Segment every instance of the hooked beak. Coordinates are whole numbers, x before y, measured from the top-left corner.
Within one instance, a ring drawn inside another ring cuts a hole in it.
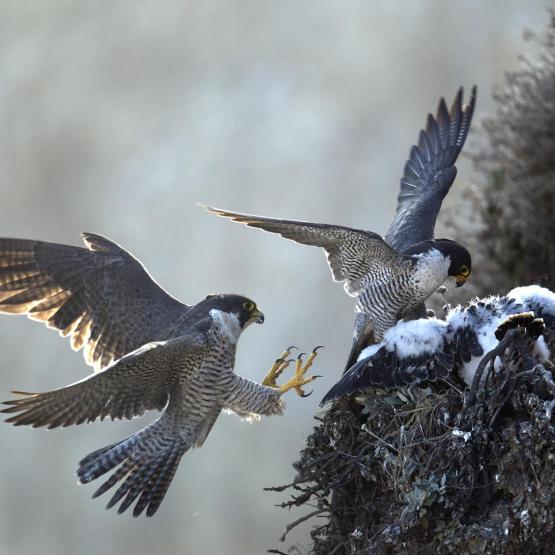
[[[459,273],[456,277],[455,275],[456,281],[456,287],[460,287],[464,285],[468,277],[469,276],[464,276],[460,274]]]
[[[260,310],[256,309],[256,310],[252,315],[252,320],[259,324],[262,324],[264,321],[264,315]]]

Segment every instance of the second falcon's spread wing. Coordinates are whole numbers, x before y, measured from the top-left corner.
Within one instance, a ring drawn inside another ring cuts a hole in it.
[[[406,163],[400,189],[396,214],[385,238],[389,245],[402,252],[411,245],[433,238],[436,219],[443,200],[454,180],[457,172],[455,163],[467,137],[474,109],[477,89],[473,87],[468,105],[462,106],[463,88],[459,89],[449,112],[444,99],[440,100],[436,116],[428,115],[426,129],[420,132],[418,144],[412,147],[409,158]]]
[[[190,308],[169,295],[154,282],[139,261],[118,245],[99,235],[84,233],[83,237],[87,248],[23,239],[0,239],[0,312],[26,315],[60,331],[61,336],[71,335],[71,346],[76,350],[84,347],[85,360],[97,370],[148,342],[163,339],[167,329]]]
[[[266,231],[279,234],[283,237],[302,244],[321,247],[325,251],[334,281],[345,281],[345,290],[350,296],[357,296],[362,286],[361,282],[367,275],[371,278],[375,276],[385,276],[404,263],[404,258],[386,244],[382,237],[372,232],[340,226],[316,223],[269,218],[233,212],[215,208],[204,207],[209,211],[237,222]]]

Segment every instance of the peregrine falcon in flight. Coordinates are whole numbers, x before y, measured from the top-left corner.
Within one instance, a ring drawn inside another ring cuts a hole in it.
[[[387,388],[414,385],[427,381],[447,378],[453,371],[457,371],[466,384],[471,385],[482,356],[496,347],[501,339],[500,331],[520,322],[518,316],[528,327],[534,343],[531,350],[536,361],[542,363],[550,358],[552,348],[555,344],[555,293],[536,285],[515,288],[502,297],[492,296],[482,299],[474,299],[465,307],[458,306],[449,310],[445,320],[433,318],[412,320],[398,323],[387,331],[382,342],[365,348],[361,353],[358,361],[324,396],[322,404],[346,395],[352,394],[374,385]],[[542,326],[528,326],[540,319]]]
[[[400,319],[425,316],[425,300],[450,276],[455,277],[457,286],[462,286],[471,273],[471,256],[464,247],[447,239],[433,239],[435,222],[444,197],[454,181],[457,171],[454,165],[465,141],[471,121],[477,92],[474,86],[468,105],[462,106],[463,88],[459,89],[449,112],[442,97],[435,118],[430,113],[425,130],[420,131],[418,144],[412,147],[402,178],[396,213],[385,239],[373,232],[334,225],[269,218],[206,207],[208,211],[244,224],[277,234],[300,243],[324,248],[334,281],[344,282],[344,288],[348,295],[356,298],[356,318],[352,348],[345,371],[353,365],[364,346],[382,341],[386,332]]]
[[[263,323],[264,316],[253,301],[243,296],[231,294],[210,295],[194,306],[188,306],[174,299],[156,284],[139,261],[117,244],[101,236],[87,233],[83,235],[87,248],[20,239],[0,239],[0,312],[26,315],[70,336],[73,349],[84,347],[86,361],[95,367],[96,372],[82,380],[63,388],[43,393],[14,392],[19,398],[5,402],[4,412],[12,415],[7,421],[17,425],[45,426],[52,428],[103,419],[133,418],[153,409],[164,411],[156,421],[123,440],[93,452],[80,462],[77,474],[81,483],[86,483],[116,469],[93,495],[97,496],[124,480],[108,504],[108,508],[121,501],[118,512],[123,512],[136,501],[133,513],[136,517],[145,510],[148,517],[156,512],[170,484],[182,456],[190,448],[202,445],[222,410],[230,410],[243,417],[282,414],[284,406],[281,395],[292,388],[302,395],[302,387],[316,378],[305,374],[317,354],[315,349],[305,363],[297,357],[295,376],[279,387],[275,380],[289,364],[290,348],[276,361],[261,385],[234,373],[236,347],[240,335],[250,323]]]

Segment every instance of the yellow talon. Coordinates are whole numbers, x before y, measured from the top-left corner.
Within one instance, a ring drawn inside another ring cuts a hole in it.
[[[263,379],[262,384],[271,387],[276,388],[278,387],[276,382],[277,378],[281,375],[286,368],[288,368],[292,360],[287,358],[291,353],[292,350],[298,348],[293,345],[288,347],[274,363],[271,368]]]
[[[296,367],[294,376],[287,382],[278,388],[281,395],[292,389],[296,391],[299,396],[305,397],[311,394],[307,394],[303,391],[302,387],[321,376],[305,376],[308,369],[312,366],[313,362],[317,355],[317,350],[322,347],[318,345],[312,352],[303,366],[303,362],[302,357],[304,353],[299,354],[296,361]]]

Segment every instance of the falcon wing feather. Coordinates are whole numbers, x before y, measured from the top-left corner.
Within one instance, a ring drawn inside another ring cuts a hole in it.
[[[176,367],[182,373],[185,366],[190,367],[191,373],[202,358],[204,352],[201,336],[185,336],[167,341],[149,343],[123,357],[105,369],[73,384],[62,388],[42,393],[14,392],[19,398],[3,402],[7,407],[0,412],[13,415],[5,421],[17,425],[30,425],[34,427],[46,426],[50,429],[88,422],[109,417],[113,420],[140,416],[147,410],[162,410],[167,402],[170,389],[176,378]]]
[[[368,275],[382,275],[398,265],[404,263],[404,258],[387,245],[381,236],[372,232],[340,226],[317,223],[269,218],[246,214],[237,213],[215,208],[205,207],[210,212],[237,222],[269,232],[278,234],[285,238],[302,244],[320,247],[324,249],[332,274],[334,281],[344,281],[347,293],[352,296],[357,296],[362,287],[361,280]]]
[[[86,248],[31,240],[0,238],[0,312],[12,314],[24,314],[33,319],[44,322],[48,327],[56,329],[64,336],[70,336],[72,349],[84,348],[85,360],[97,370],[105,367],[112,361],[150,341],[164,339],[163,333],[178,317],[188,311],[188,307],[172,297],[156,284],[139,261],[117,244],[97,234],[83,233]]]
[[[460,88],[448,112],[444,98],[440,100],[436,116],[428,115],[426,129],[420,132],[418,144],[413,146],[405,166],[400,188],[396,213],[385,238],[388,244],[402,252],[413,244],[433,238],[436,219],[443,200],[455,179],[457,171],[455,164],[465,142],[471,122],[475,104],[477,88],[473,86],[468,104],[462,105],[463,87]]]

